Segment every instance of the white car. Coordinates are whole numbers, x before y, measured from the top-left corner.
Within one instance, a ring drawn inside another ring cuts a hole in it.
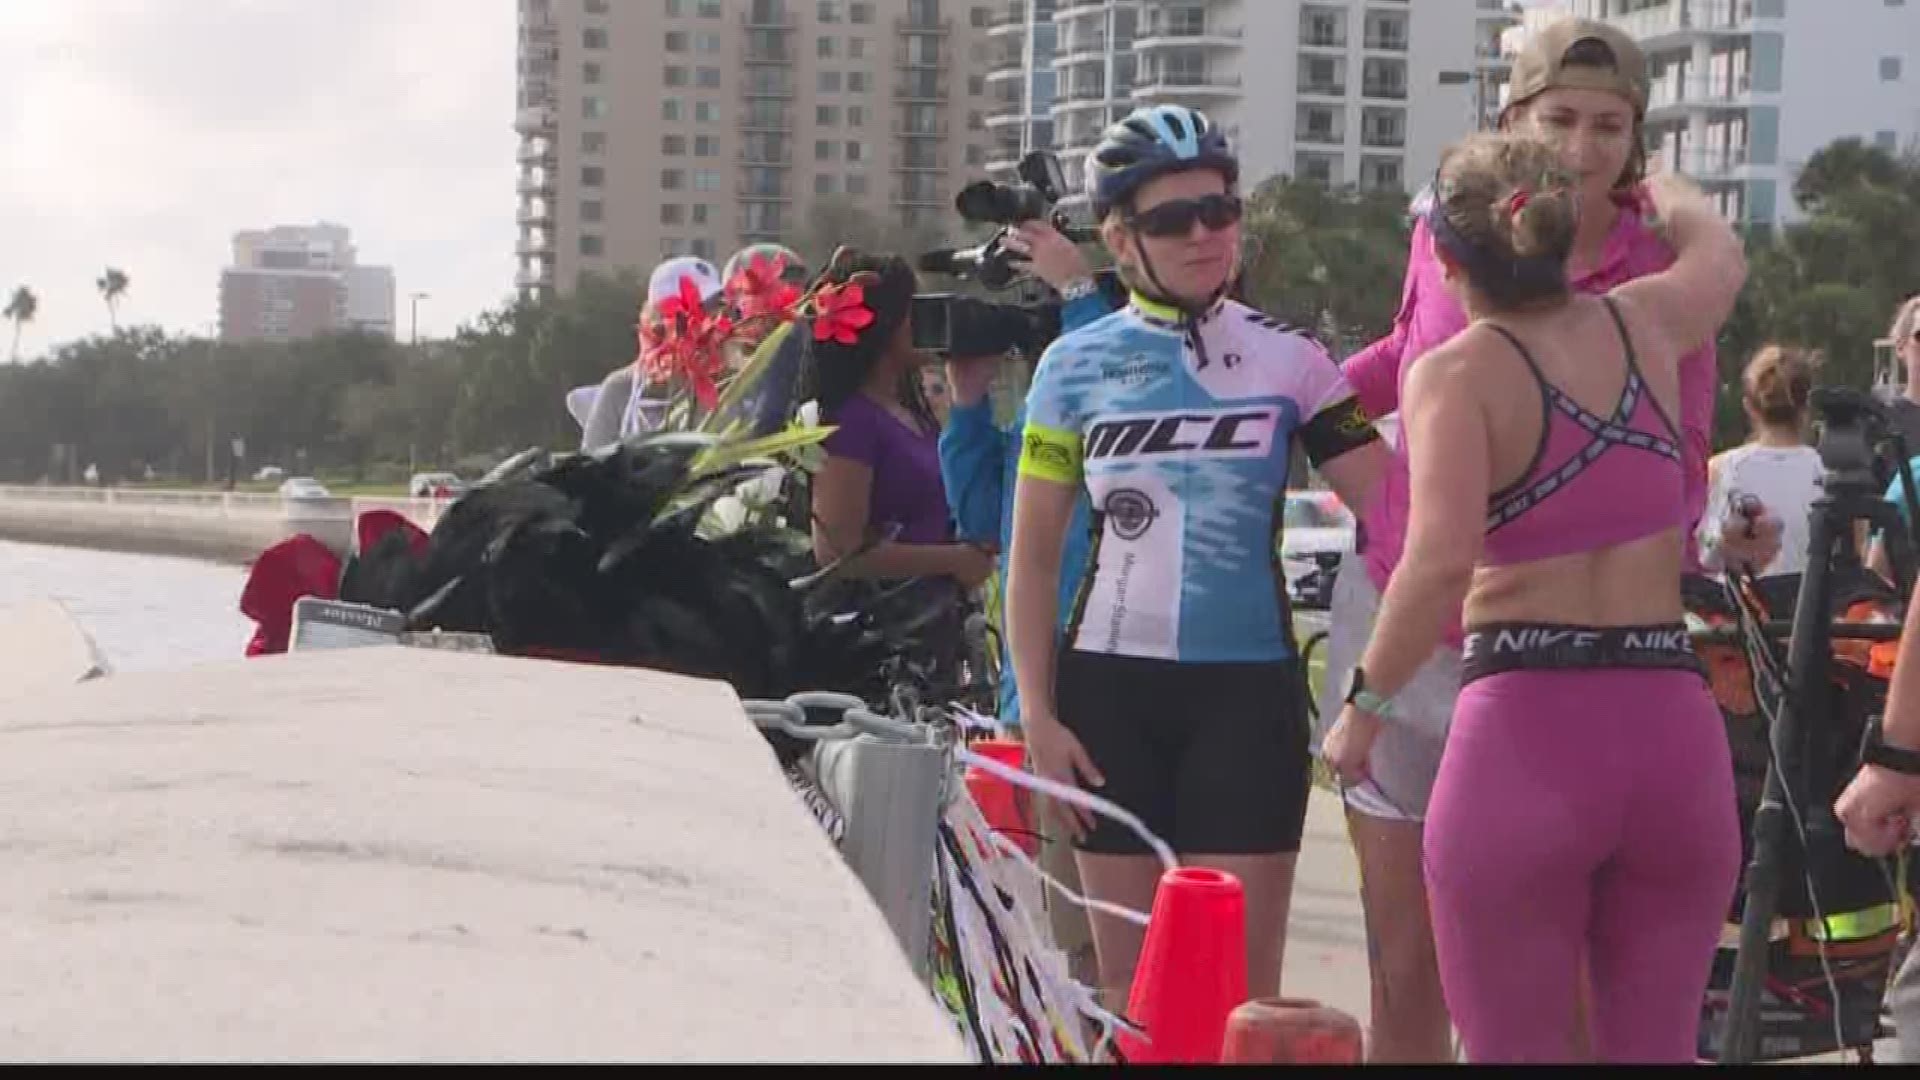
[[[1332,491],[1308,490],[1289,490],[1286,495],[1281,551],[1284,572],[1289,583],[1315,567],[1313,555],[1334,552],[1345,553],[1353,550],[1355,543],[1354,517]]]
[[[316,480],[310,477],[292,477],[287,479],[279,486],[278,493],[284,499],[313,499],[330,497],[330,492]]]

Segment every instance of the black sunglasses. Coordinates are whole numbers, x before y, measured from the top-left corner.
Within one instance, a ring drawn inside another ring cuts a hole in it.
[[[1210,194],[1197,199],[1178,199],[1160,203],[1147,210],[1134,212],[1128,216],[1128,222],[1144,235],[1157,238],[1171,238],[1189,235],[1196,220],[1215,232],[1241,221],[1244,205],[1238,196],[1225,194]]]

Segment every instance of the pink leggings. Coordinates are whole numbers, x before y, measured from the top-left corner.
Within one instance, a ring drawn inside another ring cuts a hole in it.
[[[1424,859],[1444,995],[1473,1063],[1567,1061],[1576,984],[1583,955],[1590,958],[1593,996],[1590,1024],[1595,1056],[1605,1062],[1692,1062],[1714,952],[1736,888],[1741,851],[1729,749],[1721,716],[1700,676],[1686,671],[1618,668],[1498,673],[1467,684],[1459,698],[1425,827]]]

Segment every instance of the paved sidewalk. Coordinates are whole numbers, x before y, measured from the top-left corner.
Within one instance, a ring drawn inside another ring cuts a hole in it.
[[[1312,793],[1295,882],[1282,982],[1284,994],[1311,998],[1348,1013],[1365,1025],[1369,1014],[1370,987],[1363,914],[1359,894],[1359,873],[1338,796],[1317,788]]]

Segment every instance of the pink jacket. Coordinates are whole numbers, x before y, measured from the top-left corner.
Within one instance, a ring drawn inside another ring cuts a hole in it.
[[[1379,418],[1398,411],[1400,391],[1409,363],[1465,328],[1467,316],[1445,287],[1424,219],[1416,218],[1401,305],[1390,334],[1344,361],[1343,372],[1369,414]],[[1680,406],[1686,476],[1684,518],[1675,522],[1686,529],[1686,569],[1698,570],[1698,555],[1693,533],[1704,508],[1717,376],[1715,350],[1710,343],[1683,357],[1680,375]],[[1410,486],[1404,425],[1385,478],[1362,518],[1365,530],[1365,560],[1371,580],[1383,591],[1404,550],[1409,516]],[[1572,284],[1582,292],[1598,294],[1672,264],[1673,252],[1645,223],[1636,205],[1623,206],[1597,268]],[[1416,210],[1424,208],[1425,197],[1415,201]]]

